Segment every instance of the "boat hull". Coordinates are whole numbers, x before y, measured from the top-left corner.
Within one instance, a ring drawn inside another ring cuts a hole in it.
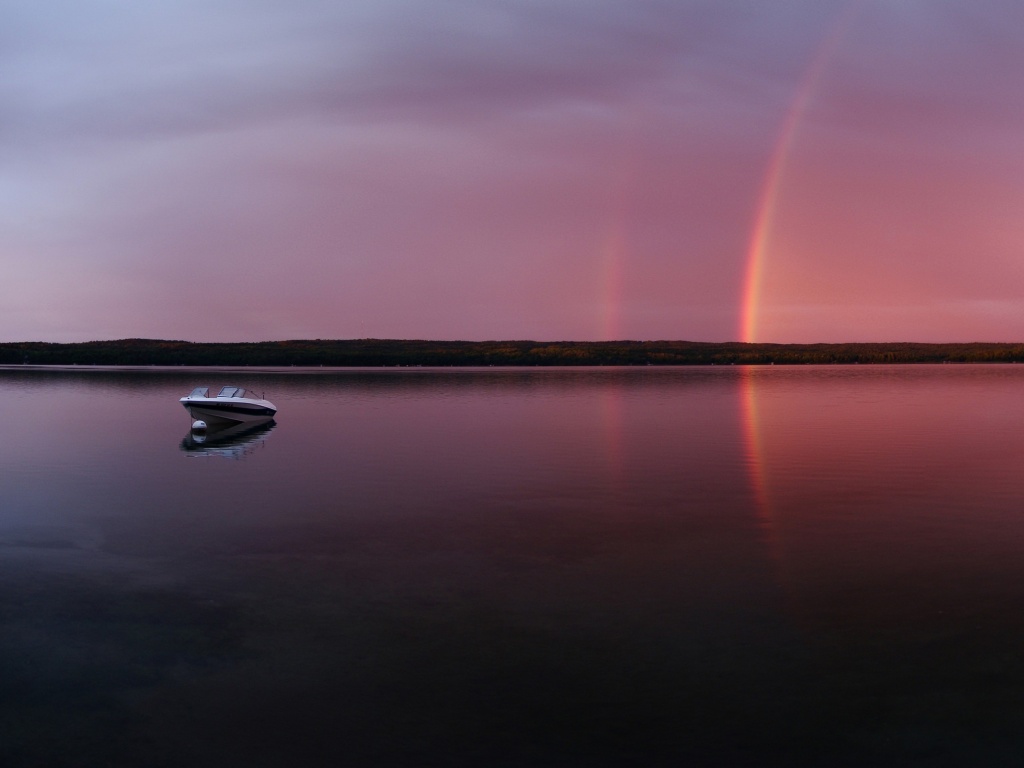
[[[193,418],[215,423],[256,423],[273,419],[277,410],[265,401],[235,402],[217,402],[213,400],[204,401],[185,398],[180,401]]]

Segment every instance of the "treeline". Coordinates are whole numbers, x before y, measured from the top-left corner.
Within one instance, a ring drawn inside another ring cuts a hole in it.
[[[301,340],[247,343],[208,343],[139,339],[62,344],[34,342],[0,343],[0,364],[53,365],[340,366],[520,366],[822,364],[921,363],[989,363],[1024,362],[1024,344],[1000,343],[935,344],[911,343],[779,344],[721,343],[677,341],[544,342],[518,341],[323,340]]]

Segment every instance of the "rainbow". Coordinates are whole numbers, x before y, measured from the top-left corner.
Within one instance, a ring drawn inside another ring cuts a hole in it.
[[[746,342],[757,342],[762,284],[774,218],[777,210],[785,169],[802,121],[828,63],[845,33],[861,0],[851,0],[833,24],[802,78],[783,121],[762,182],[747,253],[740,322],[740,338]],[[758,525],[762,528],[770,559],[781,584],[788,583],[785,553],[771,492],[771,468],[768,463],[757,383],[767,371],[744,367],[740,372],[741,409],[746,456]]]
[[[638,181],[638,154],[636,146],[630,141],[623,146],[616,174],[617,178],[610,191],[611,214],[606,221],[599,254],[600,262],[600,305],[601,311],[598,330],[599,337],[608,341],[622,339],[624,334],[623,316],[625,273],[631,251],[629,221],[634,206]]]
[[[818,48],[809,66],[800,81],[781,126],[762,184],[756,207],[756,213],[748,247],[741,303],[740,340],[750,343],[758,341],[758,325],[763,277],[773,221],[776,213],[787,160],[791,152],[799,127],[828,63],[845,33],[860,2],[854,0],[845,7]]]
[[[603,306],[604,312],[602,333],[604,340],[612,341],[622,338],[623,262],[627,254],[627,245],[624,225],[620,223],[607,236],[602,254],[604,294]]]

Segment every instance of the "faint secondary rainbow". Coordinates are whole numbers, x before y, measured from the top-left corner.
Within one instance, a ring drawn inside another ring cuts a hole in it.
[[[623,262],[627,254],[627,246],[623,223],[619,222],[606,238],[602,254],[604,291],[602,335],[604,340],[612,341],[622,338]]]
[[[614,184],[611,189],[609,201],[611,208],[601,245],[600,255],[601,305],[602,309],[599,332],[604,340],[618,340],[624,337],[623,314],[625,270],[631,249],[629,224],[633,210],[638,182],[638,163],[636,146],[628,141],[624,146]]]
[[[740,339],[746,342],[756,342],[757,336],[762,284],[769,241],[785,168],[801,121],[825,69],[852,18],[858,2],[851,2],[844,9],[817,50],[808,68],[802,77],[780,129],[762,185],[758,199],[754,224],[748,246],[741,308]]]

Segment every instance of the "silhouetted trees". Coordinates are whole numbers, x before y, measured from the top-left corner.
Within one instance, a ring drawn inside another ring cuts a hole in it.
[[[1024,362],[1024,344],[1004,343],[933,344],[913,343],[777,344],[718,343],[679,341],[544,342],[530,341],[447,341],[363,339],[351,340],[300,340],[247,343],[201,343],[167,340],[127,339],[67,344],[28,342],[0,344],[0,364],[67,365],[358,366],[521,366],[823,364],[936,363],[995,363]]]

